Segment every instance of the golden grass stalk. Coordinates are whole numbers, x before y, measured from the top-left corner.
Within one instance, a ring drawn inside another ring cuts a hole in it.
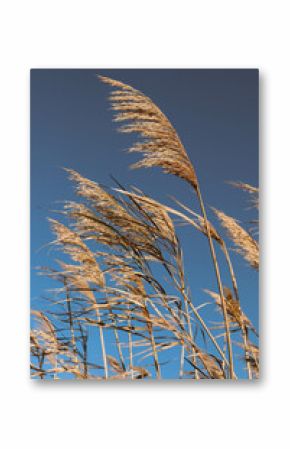
[[[246,363],[250,377],[258,375],[258,354],[254,346],[248,339],[248,329],[252,329],[251,323],[243,313],[240,306],[237,282],[225,242],[208,219],[196,173],[173,126],[152,100],[130,86],[102,76],[102,81],[117,89],[111,96],[112,107],[116,114],[115,120],[119,122],[128,121],[121,128],[122,133],[138,133],[141,138],[130,150],[144,155],[134,168],[159,166],[166,172],[188,181],[198,198],[201,216],[182,205],[191,216],[163,205],[139,191],[127,192],[121,185],[115,194],[72,170],[67,170],[76,187],[76,192],[81,202],[66,202],[64,210],[68,225],[64,225],[54,220],[49,220],[57,239],[53,243],[69,256],[72,263],[60,262],[62,271],[53,272],[52,277],[61,282],[60,297],[51,302],[56,310],[50,315],[56,320],[52,322],[40,312],[35,312],[40,326],[31,333],[33,375],[40,378],[68,372],[78,378],[101,378],[90,373],[90,369],[100,369],[106,379],[144,378],[151,375],[148,370],[138,365],[138,357],[152,357],[157,378],[161,378],[159,353],[180,347],[179,375],[215,379],[235,378],[231,337],[231,332],[241,328]],[[208,241],[219,293],[210,292],[223,314],[223,324],[215,328],[224,329],[225,349],[221,350],[215,335],[200,315],[199,308],[194,306],[185,278],[182,252],[172,219],[172,213],[188,222],[205,235]],[[235,220],[218,211],[220,220],[229,233],[239,251],[249,261],[249,250],[245,249],[245,240],[252,238]],[[88,360],[87,347],[88,332],[83,330],[83,326],[95,326],[102,351],[103,366],[96,365]],[[219,265],[215,250],[216,242],[225,254],[232,281],[234,294],[222,285]],[[104,327],[114,333],[119,360],[107,354],[104,333]],[[196,334],[203,337],[205,345],[208,337],[218,354],[218,358],[196,343]],[[129,368],[125,366],[122,350],[123,343],[129,349]],[[251,186],[241,183],[235,186],[255,195],[257,191]],[[124,343],[118,336],[125,332],[129,339]],[[193,367],[195,371],[186,371],[186,363]],[[234,221],[229,228],[229,218]]]
[[[225,327],[227,345],[230,368],[230,376],[232,380],[235,376],[234,372],[233,355],[230,332],[229,322],[226,305],[224,298],[222,283],[221,278],[220,271],[213,243],[213,237],[212,239],[211,228],[207,216],[199,185],[197,185],[196,191],[204,221],[206,231],[213,263],[216,275],[217,282],[218,288],[222,303],[222,308]]]
[[[137,133],[144,139],[136,144],[129,151],[142,153],[144,156],[142,160],[132,166],[135,168],[159,166],[163,168],[166,173],[173,174],[187,181],[194,189],[198,199],[205,225],[206,233],[208,238],[209,246],[221,298],[224,298],[219,267],[211,235],[210,229],[204,204],[197,177],[192,164],[174,128],[168,119],[150,99],[137,90],[127,85],[115,80],[100,76],[101,81],[119,89],[111,94],[110,100],[112,104],[112,108],[117,114],[115,118],[116,121],[128,121],[130,123],[121,127],[120,132]],[[234,377],[233,359],[231,341],[228,319],[225,305],[223,300],[223,310],[230,367],[230,378]]]

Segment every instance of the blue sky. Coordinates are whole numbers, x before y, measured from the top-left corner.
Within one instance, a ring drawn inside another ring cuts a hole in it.
[[[197,202],[189,187],[181,180],[170,175],[163,175],[159,169],[130,170],[129,165],[137,159],[135,155],[127,154],[123,151],[132,144],[134,137],[117,133],[107,99],[110,88],[99,81],[96,75],[101,74],[123,81],[142,91],[156,103],[173,123],[195,167],[207,207],[214,206],[243,221],[252,220],[254,213],[248,207],[247,194],[229,186],[226,181],[233,180],[258,185],[258,70],[252,70],[108,70],[103,69],[75,70],[35,70],[31,71],[31,290],[32,307],[37,308],[46,289],[53,286],[48,280],[38,276],[35,267],[47,265],[52,266],[55,255],[46,245],[52,239],[47,220],[48,216],[57,216],[53,211],[61,208],[60,201],[74,198],[72,187],[61,167],[73,168],[85,176],[106,185],[112,185],[111,174],[126,186],[137,186],[156,199],[171,205],[170,194],[197,211]],[[185,266],[194,301],[199,304],[209,300],[202,289],[216,290],[214,274],[210,262],[206,239],[189,228],[180,228],[181,241],[184,246]],[[258,325],[258,277],[239,256],[233,254],[232,258],[238,279],[242,306],[255,325]],[[224,271],[224,284],[230,285],[228,277]]]

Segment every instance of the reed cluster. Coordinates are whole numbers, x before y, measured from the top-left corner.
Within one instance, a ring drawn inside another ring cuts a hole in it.
[[[148,97],[132,87],[106,77],[99,78],[113,88],[110,98],[116,122],[124,122],[119,131],[126,133],[133,133],[139,137],[129,150],[141,154],[141,159],[133,167],[160,167],[165,171],[186,181],[199,206],[197,211],[177,201],[174,208],[160,203],[137,189],[128,190],[119,184],[114,189],[108,189],[72,170],[66,170],[75,187],[76,201],[65,202],[61,215],[61,221],[50,219],[51,228],[55,237],[51,245],[60,252],[55,269],[44,267],[39,272],[58,282],[59,287],[52,292],[46,304],[32,314],[31,347],[31,377],[43,379],[124,379],[165,378],[175,370],[175,377],[197,379],[237,379],[236,363],[243,364],[246,375],[250,380],[259,376],[258,334],[250,320],[243,311],[243,300],[239,294],[238,283],[225,239],[208,219],[196,171],[176,131],[168,119]],[[202,233],[209,246],[209,260],[216,278],[216,291],[207,290],[211,303],[212,320],[204,319],[201,308],[192,296],[184,265],[183,252],[178,235],[176,218],[193,228],[193,233]],[[214,208],[218,222],[234,245],[234,250],[256,271],[259,267],[259,246],[254,234],[245,228],[235,219]],[[234,186],[248,192],[255,207],[258,207],[258,189],[247,184],[238,183]],[[226,265],[231,281],[231,286],[224,287],[220,267]]]

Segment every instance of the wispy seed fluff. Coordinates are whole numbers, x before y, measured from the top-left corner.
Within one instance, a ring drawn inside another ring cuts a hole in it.
[[[236,247],[237,252],[241,254],[246,261],[254,268],[257,269],[259,268],[259,245],[247,231],[241,227],[235,219],[216,209],[213,209],[217,216],[220,221],[221,225],[226,229],[229,236]]]
[[[115,121],[120,122],[127,121],[128,124],[121,126],[119,130],[124,133],[138,133],[142,138],[141,142],[136,142],[129,150],[129,152],[143,153],[143,159],[132,165],[132,168],[151,167],[157,166],[162,168],[166,172],[177,176],[187,181],[195,188],[197,187],[197,180],[195,171],[183,146],[178,136],[176,131],[167,118],[157,106],[146,96],[141,92],[121,82],[103,76],[99,76],[100,80],[105,83],[109,84],[118,90],[113,91],[110,97],[112,108],[116,112]]]

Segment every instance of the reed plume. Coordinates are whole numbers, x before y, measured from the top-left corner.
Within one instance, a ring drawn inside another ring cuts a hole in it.
[[[120,127],[119,130],[124,133],[137,133],[144,139],[134,144],[128,151],[143,154],[143,159],[132,165],[133,168],[150,167],[160,166],[166,172],[177,176],[184,179],[195,188],[197,181],[194,169],[182,144],[175,129],[162,111],[153,103],[151,99],[136,89],[119,81],[114,80],[103,76],[99,76],[101,81],[118,89],[111,93],[110,100],[112,104],[112,109],[116,112],[115,119],[116,122],[128,121],[130,123]]]
[[[214,208],[214,211],[218,218],[221,224],[226,230],[230,238],[234,244],[237,252],[242,255],[244,259],[248,262],[250,266],[258,270],[259,268],[259,245],[249,233],[241,226],[239,224],[236,219],[227,215],[223,212]]]

